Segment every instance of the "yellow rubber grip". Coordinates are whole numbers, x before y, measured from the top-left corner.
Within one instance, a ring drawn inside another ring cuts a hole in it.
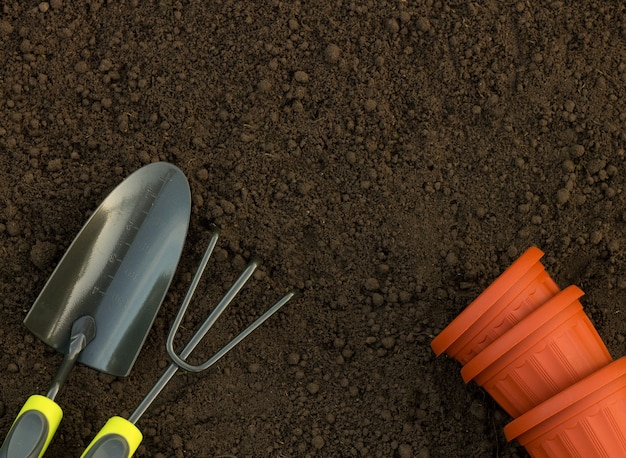
[[[49,423],[50,429],[49,437],[46,443],[46,448],[57,429],[62,419],[63,415],[61,407],[54,401],[42,395],[31,395],[28,399],[18,414],[18,418],[25,412],[31,410],[36,410],[42,413],[47,419]]]
[[[121,417],[116,416],[109,419],[90,444],[80,458],[95,456],[99,457],[124,458],[128,458],[133,455],[141,443],[143,436],[139,429],[131,422]]]
[[[1,456],[12,456],[22,454],[26,456],[37,456],[41,458],[49,445],[61,421],[63,415],[62,410],[58,404],[44,396],[38,395],[32,395],[27,400],[18,414],[0,451]]]

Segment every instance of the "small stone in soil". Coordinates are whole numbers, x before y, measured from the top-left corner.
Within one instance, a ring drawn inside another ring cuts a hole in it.
[[[384,348],[388,349],[392,349],[395,345],[396,342],[394,337],[390,336],[389,336],[382,339],[381,342]]]
[[[19,224],[15,221],[11,220],[13,221],[8,221],[6,225],[7,232],[8,232],[10,236],[18,236],[21,231]]]
[[[260,92],[265,93],[269,92],[271,88],[271,82],[267,79],[261,79],[258,84],[257,86]]]
[[[31,262],[37,267],[42,270],[49,266],[52,262],[56,254],[57,249],[56,245],[50,242],[37,242],[31,249],[30,256]]]
[[[319,450],[320,449],[325,445],[325,443],[324,439],[320,436],[319,435],[312,438],[311,445],[312,443],[313,447]]]
[[[287,360],[288,364],[292,365],[296,365],[299,363],[300,359],[300,355],[297,353],[296,353],[293,352],[288,355]]]
[[[365,280],[365,289],[369,291],[376,291],[380,288],[380,284],[378,280],[375,278],[371,277]]]
[[[314,382],[312,382],[307,385],[307,390],[310,394],[314,394],[318,393],[320,388],[318,384]]]
[[[398,456],[401,458],[409,458],[413,457],[413,451],[411,446],[412,445],[404,443],[406,444],[401,444],[398,448]]]
[[[326,62],[330,63],[334,63],[338,62],[341,54],[341,49],[335,44],[332,43],[327,46],[325,50],[324,55]]]
[[[561,205],[563,205],[569,201],[570,197],[570,192],[567,188],[562,188],[558,190],[557,195],[557,202]]]
[[[196,177],[200,180],[204,181],[204,180],[208,179],[209,175],[207,169],[203,168],[201,169],[199,169],[196,173]]]
[[[7,35],[8,35],[13,32],[14,29],[12,25],[7,21],[0,21],[0,34]]]
[[[428,19],[424,17],[421,17],[417,19],[416,24],[417,28],[422,32],[427,32],[431,29],[431,25]]]
[[[88,71],[89,67],[86,61],[79,61],[75,66],[74,68],[77,73],[85,73]]]
[[[304,84],[308,83],[309,79],[309,75],[306,72],[302,71],[296,71],[294,74],[294,78],[296,82]]]
[[[398,23],[396,19],[392,18],[388,19],[386,23],[386,27],[385,27],[387,31],[393,34],[398,33],[398,32],[400,28]]]

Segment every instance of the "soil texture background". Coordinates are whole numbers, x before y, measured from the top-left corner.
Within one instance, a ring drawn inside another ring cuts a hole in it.
[[[193,204],[188,236],[178,271],[131,376],[119,379],[78,365],[57,399],[66,414],[46,457],[77,457],[111,415],[128,416],[170,362],[164,347],[167,334],[215,224],[222,234],[186,319],[179,345],[191,334],[253,256],[263,258],[263,266],[213,328],[192,359],[200,362],[293,287],[303,293],[206,373],[178,373],[138,423],[145,436],[136,457],[524,457],[523,447],[505,440],[502,429],[511,419],[475,384],[464,385],[456,361],[432,354],[430,340],[527,248],[534,245],[546,252],[542,262],[561,288],[574,283],[586,291],[582,303],[615,359],[625,353],[626,227],[624,148],[626,140],[626,9],[619,1],[435,1],[431,0],[207,1],[49,1],[0,2],[0,329],[0,433],[4,436],[28,395],[45,393],[62,357],[31,335],[21,322],[59,260],[92,211],[121,180],[145,164],[163,160],[177,165],[190,180]]]

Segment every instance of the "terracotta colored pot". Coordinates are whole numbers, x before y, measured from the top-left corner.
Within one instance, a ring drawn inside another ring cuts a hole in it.
[[[578,300],[584,293],[577,286],[570,286],[549,300],[485,349],[462,368],[461,373],[466,383],[473,379],[488,392],[511,416],[515,418],[583,378],[610,363],[612,359],[605,345]]]
[[[626,357],[622,357],[559,393],[513,421],[505,427],[504,431],[508,440],[517,439],[526,449],[531,456],[536,458],[587,457],[626,457]]]
[[[431,343],[432,350],[438,355],[444,352],[458,360],[461,364],[465,364],[491,343],[547,300],[554,296],[560,289],[547,273],[544,267],[539,261],[544,253],[536,247],[531,247],[524,253],[450,323]]]

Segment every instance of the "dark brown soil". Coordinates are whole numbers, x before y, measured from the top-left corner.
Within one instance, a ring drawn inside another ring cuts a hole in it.
[[[128,378],[117,379],[77,366],[58,399],[66,415],[46,457],[77,457],[110,415],[129,415],[168,364],[164,339],[215,223],[223,233],[186,323],[190,333],[254,254],[265,260],[261,271],[212,330],[197,359],[208,356],[293,286],[304,293],[207,373],[177,375],[138,424],[145,436],[137,457],[366,457],[524,457],[524,449],[505,440],[501,429],[510,419],[479,387],[463,384],[456,361],[432,355],[429,341],[531,244],[545,250],[544,264],[561,287],[577,283],[586,293],[583,304],[615,358],[624,354],[625,273],[626,11],[621,2],[433,1],[277,1],[12,1],[0,3],[0,178],[0,340],[0,433],[5,434],[28,395],[44,392],[62,358],[31,335],[21,322],[56,264],[88,216],[113,187],[141,165],[160,160],[177,164],[190,179],[194,204],[188,239],[178,273],[137,364]]]

